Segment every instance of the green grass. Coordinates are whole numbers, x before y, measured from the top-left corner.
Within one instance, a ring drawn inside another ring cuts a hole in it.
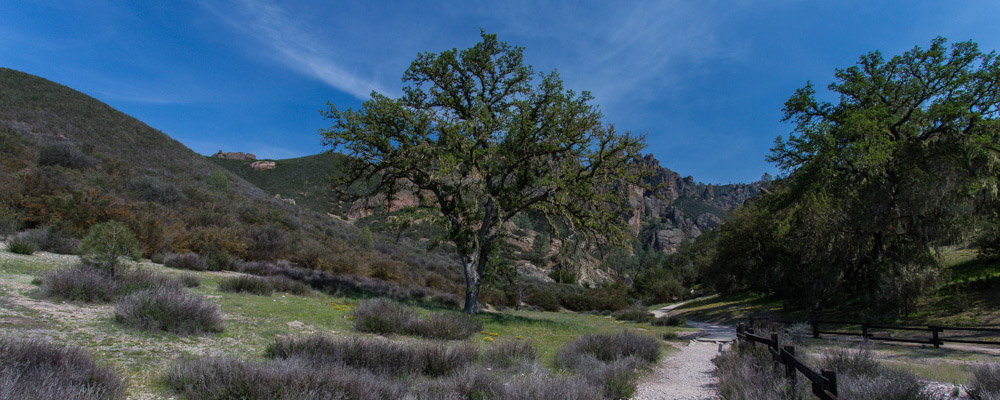
[[[278,336],[323,333],[335,335],[357,335],[349,315],[351,310],[361,299],[320,294],[301,296],[278,293],[268,297],[239,293],[229,293],[218,290],[218,284],[232,273],[179,271],[146,262],[144,266],[169,275],[194,274],[202,281],[202,285],[189,291],[207,296],[219,304],[227,320],[223,333],[195,336],[145,333],[123,329],[112,322],[112,306],[57,303],[30,298],[35,287],[29,282],[52,270],[70,264],[71,256],[65,256],[59,261],[44,260],[37,257],[0,260],[0,302],[12,315],[5,315],[0,326],[0,334],[22,335],[28,330],[35,334],[83,347],[94,353],[100,364],[111,366],[130,381],[129,396],[154,394],[160,396],[168,395],[159,383],[159,378],[177,355],[225,354],[250,359],[259,359],[268,343]],[[591,314],[524,311],[482,313],[478,318],[483,322],[483,331],[467,340],[483,349],[506,338],[530,339],[538,346],[542,362],[549,366],[560,347],[582,334],[617,331],[625,328],[634,329],[659,337],[668,332],[680,332],[686,329],[674,327],[653,327],[648,324],[615,321],[610,318]],[[11,299],[27,299],[33,302],[31,307],[12,307],[7,304]],[[409,304],[424,315],[441,309],[428,306]],[[398,340],[418,340],[399,336]],[[671,346],[664,346],[664,351],[670,351]]]

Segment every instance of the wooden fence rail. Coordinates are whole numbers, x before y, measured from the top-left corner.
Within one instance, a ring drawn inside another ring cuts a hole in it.
[[[813,394],[822,400],[837,400],[837,378],[835,372],[826,370],[815,371],[795,356],[795,350],[793,346],[780,346],[778,334],[772,334],[770,338],[755,335],[753,327],[747,327],[741,322],[737,327],[737,338],[740,345],[751,345],[762,344],[767,346],[776,366],[784,365],[786,378],[795,383],[799,372],[811,381]]]
[[[815,339],[823,335],[859,336],[867,340],[924,344],[928,344],[938,348],[945,343],[958,343],[1000,346],[1000,335],[991,335],[995,340],[981,340],[950,336],[944,336],[943,333],[947,331],[958,332],[970,332],[990,334],[1000,334],[1000,328],[988,327],[963,327],[932,325],[926,327],[886,325],[874,324],[866,322],[846,321],[813,320],[808,322],[812,328],[812,334]],[[929,332],[928,338],[916,338],[881,336],[871,332],[883,330],[922,332]],[[834,330],[827,330],[821,329],[821,325],[849,325],[860,326],[860,331]],[[793,323],[789,321],[758,318],[751,318],[751,326],[760,321],[767,321],[788,324]]]

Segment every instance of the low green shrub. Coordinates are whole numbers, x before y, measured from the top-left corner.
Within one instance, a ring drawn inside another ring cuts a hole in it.
[[[121,258],[127,258],[136,262],[142,254],[140,243],[133,232],[122,222],[113,220],[92,226],[80,245],[80,251],[83,259],[89,264],[95,267],[112,273],[121,266]]]
[[[189,252],[187,253],[173,253],[165,255],[162,261],[163,265],[172,268],[199,271],[204,271],[208,269],[207,264],[203,258],[197,254]]]
[[[155,177],[149,176],[144,176],[133,179],[128,183],[127,188],[135,194],[139,198],[146,201],[170,205],[185,201],[186,197],[176,184],[169,182],[164,182]]]
[[[299,282],[283,276],[268,276],[264,278],[272,287],[276,292],[281,292],[295,295],[304,296],[311,294],[312,292],[311,288],[307,285],[301,282]]]
[[[10,238],[7,243],[7,250],[13,253],[24,255],[32,255],[37,249],[35,243],[23,235],[19,234]]]
[[[196,276],[192,274],[182,274],[179,278],[185,287],[190,288],[199,287],[201,283],[200,279]]]
[[[273,294],[274,289],[270,283],[264,278],[253,276],[239,276],[223,279],[219,284],[219,290],[236,293],[248,293],[256,295],[269,296]]]
[[[617,311],[612,314],[616,320],[637,322],[638,323],[647,322],[653,319],[653,314],[646,309],[640,306],[634,306],[623,310]]]
[[[669,316],[667,317],[654,318],[651,323],[654,326],[681,326],[686,324],[686,319],[682,317],[678,316]]]
[[[115,322],[130,328],[144,331],[157,332],[167,332],[185,335],[214,332],[221,332],[223,328],[223,319],[218,305],[200,296],[179,291],[169,290],[144,290],[123,297],[116,304],[114,318]]]
[[[99,366],[93,359],[91,355],[78,348],[55,344],[51,342],[36,339],[5,337],[0,335],[0,399],[26,399],[109,400],[124,399],[126,394],[126,385],[113,369]]]

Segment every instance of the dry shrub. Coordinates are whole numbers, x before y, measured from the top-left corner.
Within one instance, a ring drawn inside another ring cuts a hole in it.
[[[617,311],[612,314],[615,319],[625,321],[630,321],[640,323],[649,321],[653,319],[653,314],[649,312],[646,308],[639,306],[634,306],[623,310]]]
[[[24,235],[18,234],[9,239],[7,245],[8,252],[9,251],[16,254],[27,255],[31,255],[38,249],[34,242],[30,240]]]
[[[275,290],[268,281],[263,278],[252,276],[239,276],[223,279],[219,284],[219,290],[227,292],[240,293],[248,293],[256,295],[270,296]]]
[[[264,278],[269,285],[275,290],[273,291],[302,296],[311,294],[311,288],[305,284],[283,276],[269,276]]]
[[[372,400],[400,398],[406,389],[401,386],[380,378],[367,371],[341,366],[329,366],[321,368],[301,359],[284,359],[258,364],[230,358],[201,358],[197,359],[183,359],[173,364],[164,381],[167,388],[181,398],[191,400],[228,399],[259,400]]]
[[[59,345],[35,339],[0,337],[0,399],[7,400],[33,399],[100,400],[124,399],[125,395],[125,385],[120,377],[111,369],[97,365],[91,356],[78,348]]]
[[[116,299],[116,283],[113,276],[84,265],[62,269],[48,273],[43,277],[40,292],[43,297],[92,303],[97,302],[108,302]]]
[[[208,268],[204,259],[198,254],[189,252],[185,253],[170,253],[163,257],[163,265],[173,268],[200,271],[204,271]]]
[[[970,396],[976,400],[1000,400],[1000,364],[995,363],[977,366],[973,370],[973,376],[967,390]]]
[[[378,338],[363,338],[357,337],[337,338],[321,335],[299,338],[278,338],[266,348],[266,357],[274,359],[287,359],[294,358],[303,359],[319,365],[334,365],[341,364],[383,375],[409,375],[418,374],[432,376],[443,376],[471,364],[476,356],[475,346],[465,343],[448,344],[438,343],[400,343]]]
[[[646,363],[655,363],[660,355],[660,341],[656,338],[628,331],[622,331],[614,334],[589,334],[581,336],[558,351],[555,359],[556,365],[565,368],[574,369],[578,362],[587,355],[603,362],[611,362],[626,358],[634,358]]]
[[[185,335],[212,332],[221,332],[223,328],[223,319],[218,305],[200,296],[173,290],[143,290],[124,297],[116,303],[114,318],[116,322],[132,329],[155,332],[161,331]]]
[[[391,334],[409,335],[442,340],[456,340],[466,338],[481,330],[481,322],[466,315],[452,312],[437,312],[423,318],[419,317],[415,311],[408,307],[384,298],[362,301],[352,312],[355,328],[359,331],[386,335]]]
[[[97,164],[95,160],[81,152],[76,146],[71,143],[65,142],[59,142],[43,145],[39,150],[38,165],[43,166],[60,166],[73,169],[84,169],[92,167]]]
[[[523,340],[507,339],[491,346],[484,352],[482,357],[485,364],[493,367],[502,369],[531,366],[537,362],[538,358],[538,351],[535,345],[531,341]]]

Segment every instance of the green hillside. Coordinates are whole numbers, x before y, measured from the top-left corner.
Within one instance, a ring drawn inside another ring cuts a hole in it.
[[[341,274],[379,277],[406,286],[426,286],[449,293],[459,293],[461,280],[448,254],[432,253],[377,236],[358,237],[357,228],[312,210],[322,208],[313,204],[301,207],[277,200],[254,183],[291,182],[286,175],[251,182],[207,160],[163,133],[84,94],[45,79],[9,69],[0,69],[0,188],[0,235],[39,227],[64,237],[80,239],[93,224],[114,219],[126,223],[139,236],[146,257],[173,252],[195,252],[211,260],[218,268],[226,268],[236,260],[287,260],[304,267]],[[309,159],[300,165],[277,169],[276,173],[308,171],[314,172],[305,181],[322,188],[323,171],[311,168]],[[318,156],[317,162],[330,156]]]
[[[251,161],[236,160],[208,157],[209,160],[271,194],[277,194],[284,198],[293,199],[299,205],[323,214],[330,213],[340,215],[345,214],[349,205],[338,201],[336,196],[330,188],[329,177],[337,170],[343,155],[336,153],[323,153],[297,158],[278,160],[274,169],[262,171],[256,171],[250,167]]]

